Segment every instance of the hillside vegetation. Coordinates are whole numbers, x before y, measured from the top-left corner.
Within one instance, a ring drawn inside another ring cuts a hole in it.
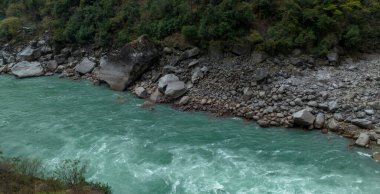
[[[41,33],[47,30],[52,33],[55,41],[59,43],[78,43],[82,44],[95,43],[101,46],[116,45],[120,46],[142,34],[147,34],[157,40],[180,42],[187,42],[201,46],[206,46],[211,43],[220,41],[224,43],[244,43],[257,50],[288,52],[295,48],[303,49],[313,53],[324,54],[336,47],[351,50],[375,49],[379,45],[380,33],[380,4],[378,0],[1,0],[0,5],[0,39],[6,42],[19,34],[21,27],[30,27]]]

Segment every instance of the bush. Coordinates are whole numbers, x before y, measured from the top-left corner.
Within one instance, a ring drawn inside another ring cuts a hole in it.
[[[67,185],[72,186],[74,186],[85,183],[85,181],[86,165],[81,164],[79,160],[64,160],[62,163],[57,166],[54,172],[54,177],[61,181]]]
[[[352,25],[348,27],[347,31],[344,36],[344,45],[348,47],[349,48],[354,48],[359,42],[360,44],[361,38],[361,33],[360,28],[356,25]]]
[[[18,32],[21,29],[22,25],[22,20],[16,17],[9,17],[5,19],[0,21],[0,40],[4,40],[13,38]]]
[[[182,33],[188,41],[196,41],[198,39],[197,28],[194,26],[183,26],[182,29]]]
[[[25,15],[26,9],[25,5],[24,5],[21,3],[16,3],[14,4],[10,4],[6,10],[6,12],[5,13],[7,17],[21,17]]]
[[[0,150],[0,181],[0,193],[11,191],[8,189],[12,188],[12,193],[30,193],[35,192],[36,186],[42,184],[45,186],[38,192],[45,193],[60,193],[67,190],[71,190],[75,193],[87,193],[89,187],[95,190],[104,192],[106,194],[111,194],[112,192],[111,187],[107,184],[96,182],[86,182],[84,175],[86,171],[86,166],[81,163],[77,160],[64,160],[63,162],[56,166],[53,177],[45,177],[45,171],[42,167],[42,162],[39,160],[19,157],[7,158],[3,156]],[[12,185],[12,187],[8,186]]]
[[[253,45],[255,45],[263,42],[264,40],[264,39],[261,35],[257,30],[252,30],[250,34],[245,37],[244,36],[244,40],[248,42]]]
[[[121,47],[125,45],[127,43],[131,41],[130,36],[130,34],[128,28],[125,28],[119,32],[117,38],[117,43],[119,47]]]
[[[8,162],[11,163],[12,169],[18,174],[36,177],[43,177],[43,173],[42,162],[41,160],[24,158],[19,157],[15,157],[10,159],[12,161]]]

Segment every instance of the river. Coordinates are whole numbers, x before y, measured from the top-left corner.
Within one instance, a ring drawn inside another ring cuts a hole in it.
[[[116,194],[160,194],[179,193],[209,194],[302,193],[356,193],[380,193],[380,165],[373,161],[366,150],[357,148],[348,149],[348,140],[333,134],[324,135],[317,131],[307,131],[295,129],[273,128],[262,129],[253,123],[234,118],[217,118],[207,113],[180,112],[166,105],[158,105],[154,111],[138,108],[143,101],[135,98],[127,92],[116,92],[103,87],[93,86],[90,82],[65,80],[54,77],[45,77],[26,79],[17,79],[10,76],[0,76],[0,149],[7,155],[42,159],[47,169],[66,159],[80,159],[88,164],[88,171],[86,175],[89,180],[108,183]]]

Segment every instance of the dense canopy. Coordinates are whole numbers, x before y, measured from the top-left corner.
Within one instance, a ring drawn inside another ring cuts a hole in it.
[[[323,54],[334,48],[339,47],[349,50],[358,49],[374,49],[379,42],[380,36],[380,5],[379,0],[219,0],[61,0],[1,0],[0,5],[0,39],[4,41],[14,38],[19,32],[21,27],[31,27],[40,33],[49,30],[53,33],[54,40],[58,42],[70,42],[83,44],[94,43],[104,46],[115,45],[121,45],[142,34],[147,34],[157,40],[184,40],[201,46],[205,46],[214,41],[233,42],[241,42],[247,44],[258,50],[277,51],[289,51],[295,48],[305,49],[310,52]]]

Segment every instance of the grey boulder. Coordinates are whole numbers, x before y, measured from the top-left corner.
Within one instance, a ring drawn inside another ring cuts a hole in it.
[[[154,60],[159,56],[159,52],[154,43],[145,36],[141,36],[136,40],[124,46],[119,54],[108,57],[102,58],[98,75],[99,79],[104,81],[110,85],[111,89],[115,90],[122,91],[131,84],[138,78],[150,67],[154,64]]]
[[[175,99],[180,97],[186,93],[187,91],[187,89],[185,83],[182,81],[176,81],[172,82],[169,82],[166,87],[165,94],[165,96],[169,98],[170,99]]]
[[[180,105],[184,105],[188,104],[188,103],[190,99],[190,97],[188,96],[184,96],[180,99],[179,104]]]
[[[91,73],[95,67],[96,63],[90,60],[86,57],[75,67],[75,70],[79,73],[84,74]]]
[[[199,48],[196,47],[185,51],[180,57],[180,60],[183,60],[191,58],[198,56],[201,52]]]
[[[327,126],[326,127],[331,130],[335,130],[338,129],[339,125],[338,127],[338,124],[334,118],[332,118],[327,121]]]
[[[176,75],[172,74],[168,74],[164,76],[159,79],[158,84],[158,90],[163,93],[164,93],[169,82],[172,82],[179,81],[179,79]]]
[[[38,62],[31,62],[23,61],[14,65],[11,69],[12,74],[13,74],[18,77],[21,78],[31,77],[40,76],[44,74],[44,70],[40,63]]]
[[[315,127],[315,128],[319,129],[323,128],[325,121],[325,117],[323,113],[319,113],[316,117],[315,124],[314,123]]]
[[[52,61],[48,61],[45,67],[47,71],[53,72],[57,69],[58,65],[58,63],[54,60],[50,60]]]
[[[367,145],[369,143],[370,139],[369,135],[366,133],[360,133],[359,137],[358,138],[355,143],[355,144],[363,147]]]
[[[294,124],[301,126],[309,126],[313,125],[315,120],[315,116],[309,111],[306,109],[299,111],[293,114],[293,118]]]
[[[373,127],[372,122],[368,120],[364,119],[354,119],[350,122],[353,124],[359,127],[366,129],[372,129]]]
[[[148,94],[146,90],[144,89],[146,88],[141,87],[137,87],[136,89],[135,87],[134,93],[140,98],[147,98],[148,96]]]
[[[339,58],[339,57],[338,53],[334,52],[329,53],[327,54],[327,58],[329,61],[330,62],[338,62]]]
[[[329,111],[334,112],[339,109],[339,106],[337,101],[331,101],[328,103],[328,107]]]
[[[269,75],[268,70],[265,68],[260,68],[256,70],[256,75],[255,77],[256,81],[261,82],[259,81],[264,81]]]
[[[41,52],[40,49],[33,49],[32,46],[29,46],[25,48],[19,53],[18,52],[18,57],[22,59],[20,60],[28,61],[32,61],[40,57],[41,56]]]

